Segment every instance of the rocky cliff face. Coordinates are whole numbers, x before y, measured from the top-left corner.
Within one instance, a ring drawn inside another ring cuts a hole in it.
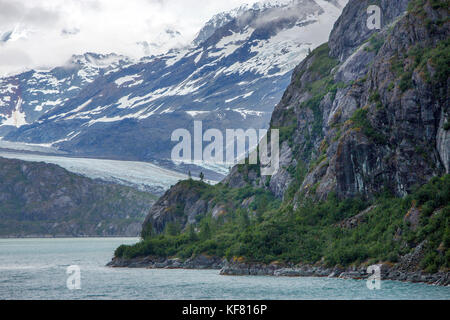
[[[449,22],[447,1],[377,1],[382,13],[381,31],[367,29],[367,8],[372,2],[355,0],[348,3],[332,31],[329,42],[316,49],[294,70],[292,81],[272,115],[271,127],[280,129],[281,141],[281,168],[273,177],[261,177],[257,166],[236,166],[222,184],[230,188],[241,188],[248,186],[265,189],[296,208],[309,198],[324,200],[333,192],[341,199],[360,196],[369,199],[382,192],[389,192],[397,196],[406,196],[414,187],[424,184],[433,177],[449,173],[449,161],[450,143],[448,138],[449,94],[448,73],[449,69],[448,46]],[[147,222],[151,221],[158,233],[164,229],[164,218],[175,204],[183,204],[184,221],[191,217],[213,211],[213,207],[206,205],[210,199],[202,199],[202,205],[191,206],[197,196],[192,190],[177,186],[169,191],[150,212]]]
[[[142,221],[154,201],[154,196],[127,187],[103,183],[71,173],[55,165],[4,159],[0,158],[0,236],[28,237],[37,236],[139,236]]]
[[[448,65],[448,37],[450,25],[448,19],[448,6],[425,1],[423,6],[412,1],[410,13],[405,13],[408,1],[378,1],[384,15],[382,31],[370,30],[366,27],[368,1],[351,1],[336,24],[328,43],[316,50],[296,68],[290,85],[272,116],[271,125],[281,130],[289,146],[284,145],[285,165],[270,181],[269,187],[278,197],[284,197],[291,182],[297,183],[296,200],[304,193],[324,200],[332,191],[342,198],[360,196],[370,197],[387,189],[399,196],[404,196],[410,192],[412,187],[426,183],[431,177],[449,173],[448,107],[449,100]],[[306,176],[300,181],[291,173],[306,170]],[[238,179],[233,176],[230,181]]]
[[[381,11],[381,19],[380,23],[382,28],[389,25],[405,13],[410,0],[380,1],[361,0],[359,1],[352,1],[351,5],[346,6],[342,14],[336,23],[330,35],[329,41],[330,55],[338,59],[343,62],[359,48],[373,33],[377,32],[377,30],[368,28],[367,23],[369,16],[366,10],[372,5],[377,5]]]
[[[176,224],[183,228],[188,224],[194,224],[197,222],[195,217],[203,215],[208,211],[208,204],[205,200],[201,199],[202,194],[207,186],[190,181],[179,183],[175,186],[155,203],[151,210],[151,214],[147,216],[143,226],[151,226],[152,230],[158,233],[162,233],[167,225],[171,223]],[[149,229],[148,228],[144,228],[144,232]]]

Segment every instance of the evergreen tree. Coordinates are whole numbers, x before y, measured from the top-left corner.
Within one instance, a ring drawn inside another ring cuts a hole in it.
[[[198,239],[197,233],[196,233],[194,225],[191,224],[188,229],[189,235],[189,240],[192,241],[197,241]]]
[[[166,233],[171,236],[177,236],[181,231],[178,224],[173,222],[170,222],[166,227]]]
[[[211,230],[209,222],[204,222],[201,227],[200,233],[200,237],[203,241],[211,238],[212,234],[211,235]]]

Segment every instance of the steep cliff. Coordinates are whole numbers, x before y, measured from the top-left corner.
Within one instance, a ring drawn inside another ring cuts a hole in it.
[[[271,128],[280,130],[281,147],[280,170],[272,177],[261,177],[259,165],[237,165],[219,186],[196,186],[195,192],[184,182],[169,190],[151,211],[144,226],[144,241],[138,246],[119,250],[119,257],[133,257],[149,255],[177,255],[185,258],[202,253],[230,258],[235,257],[254,262],[318,263],[333,266],[387,261],[409,270],[425,269],[430,272],[449,268],[449,171],[449,74],[450,66],[448,0],[374,1],[354,0],[349,2],[333,29],[329,42],[317,48],[294,70],[292,81],[272,115]],[[373,4],[379,6],[382,14],[381,30],[369,30],[367,8]],[[166,226],[163,221],[175,222],[179,229],[160,235]],[[181,206],[177,216],[171,208]],[[164,243],[165,250],[155,249]],[[196,217],[195,222],[187,217]]]
[[[60,167],[43,163],[27,162],[0,158],[0,237],[58,236],[135,236],[139,234],[142,221],[155,199],[153,195],[135,190],[127,187],[104,183],[73,174]]]
[[[301,194],[313,195],[320,199],[326,199],[330,192],[336,192],[341,199],[360,195],[371,197],[387,189],[398,196],[405,196],[416,186],[425,184],[431,177],[449,173],[449,159],[450,145],[447,128],[449,99],[448,74],[449,30],[447,1],[431,2],[412,2],[410,13],[403,17],[407,2],[380,1],[382,12],[387,14],[384,28],[378,32],[369,30],[365,25],[367,17],[366,10],[371,1],[357,1],[347,6],[332,32],[329,43],[316,50],[295,69],[292,82],[272,116],[272,127],[281,129],[288,144],[283,146],[286,150],[281,154],[290,154],[284,166],[270,181],[270,188],[278,197],[284,197],[289,186],[295,186],[296,201],[301,201]],[[291,173],[301,169],[307,172],[304,179],[295,179]]]

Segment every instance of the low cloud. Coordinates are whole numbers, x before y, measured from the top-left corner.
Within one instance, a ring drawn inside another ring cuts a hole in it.
[[[249,2],[253,4],[256,0],[134,0],[61,0],[0,0],[0,36],[10,34],[0,45],[0,75],[17,72],[27,68],[50,67],[63,64],[74,54],[82,54],[86,52],[111,53],[112,52],[138,58],[145,55],[160,54],[171,48],[189,44],[206,21],[219,12],[228,10]]]

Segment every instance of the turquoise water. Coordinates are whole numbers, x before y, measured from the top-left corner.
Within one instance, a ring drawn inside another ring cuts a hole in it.
[[[217,271],[125,269],[116,269],[106,268],[105,264],[110,261],[115,248],[121,244],[134,244],[138,239],[96,239],[0,239],[0,299],[139,299],[164,300],[173,299],[177,300],[192,299],[313,299],[450,299],[450,287],[435,287],[430,285],[383,281],[381,290],[374,291],[368,290],[365,281],[318,278],[235,277],[220,276]],[[67,274],[66,270],[69,265],[78,265],[81,270],[81,290],[71,290],[66,287]]]

